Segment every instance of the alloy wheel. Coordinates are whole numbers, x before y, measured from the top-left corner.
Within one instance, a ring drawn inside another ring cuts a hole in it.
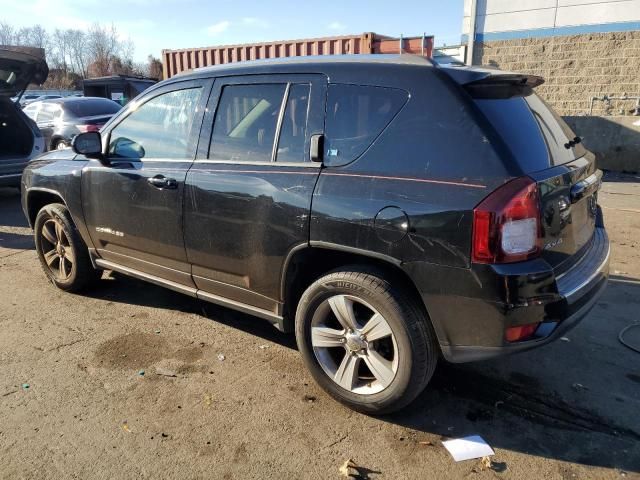
[[[311,321],[311,342],[316,359],[326,374],[342,388],[356,394],[375,394],[387,388],[395,378],[398,368],[398,349],[395,337],[387,320],[372,305],[354,296],[341,294],[329,297],[318,306]]]
[[[68,238],[64,231],[62,223],[55,218],[51,218],[44,223],[40,232],[43,257],[47,266],[56,279],[63,281],[68,279],[72,272],[75,261],[75,255]]]

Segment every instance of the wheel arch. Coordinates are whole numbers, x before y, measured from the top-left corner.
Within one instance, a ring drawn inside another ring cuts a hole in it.
[[[283,322],[285,331],[293,331],[295,327],[295,314],[298,303],[305,289],[318,278],[331,271],[344,266],[355,265],[369,268],[375,272],[381,273],[384,277],[402,285],[404,290],[414,297],[425,313],[425,317],[429,319],[427,308],[415,284],[408,274],[402,269],[400,261],[391,257],[373,252],[330,244],[322,244],[310,245],[304,244],[292,249],[284,264],[281,280],[281,297],[283,304]]]
[[[48,146],[49,151],[50,150],[54,150],[55,145],[61,140],[67,143],[69,143],[65,137],[59,134],[57,134],[52,136]]]
[[[33,228],[35,223],[35,219],[39,211],[46,205],[53,203],[61,203],[67,206],[65,201],[60,193],[53,190],[40,188],[32,188],[27,191],[26,202],[26,208],[29,225]]]

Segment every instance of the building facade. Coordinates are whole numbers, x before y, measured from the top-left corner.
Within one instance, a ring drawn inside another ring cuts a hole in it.
[[[640,96],[640,0],[477,0],[473,64],[492,65],[504,70],[522,71],[543,76],[547,82],[538,90],[562,115],[581,115],[589,112],[592,96]],[[467,40],[472,26],[471,17],[472,0],[466,0],[463,24],[463,40]],[[614,108],[633,110],[633,100],[625,102],[617,101]],[[598,102],[593,106],[598,112],[606,107],[605,102]]]
[[[613,162],[616,170],[640,171],[640,42],[640,0],[464,0],[463,44],[473,35],[473,64],[494,66],[503,70],[517,71],[543,76],[546,82],[536,90],[585,138],[586,143],[599,153],[604,163]]]

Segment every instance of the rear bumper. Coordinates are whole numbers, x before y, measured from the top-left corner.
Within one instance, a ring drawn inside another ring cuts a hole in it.
[[[514,343],[506,343],[503,338],[494,338],[495,345],[457,345],[453,337],[451,344],[440,345],[446,360],[456,363],[475,361],[528,350],[547,344],[560,337],[579,323],[589,312],[595,304],[606,287],[609,275],[610,245],[605,228],[596,228],[591,247],[577,264],[563,275],[552,279],[554,293],[550,292],[542,296],[522,300],[516,305],[502,305],[502,308],[494,308],[492,318],[482,318],[489,324],[503,326],[492,331],[499,332],[510,326],[540,322],[533,339]],[[529,280],[530,275],[514,275],[508,275],[509,268],[502,268],[496,269],[496,282],[507,284],[526,284]]]

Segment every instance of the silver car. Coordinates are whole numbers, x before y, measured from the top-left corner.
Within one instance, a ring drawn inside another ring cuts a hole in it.
[[[40,49],[33,49],[35,54],[25,53],[23,49],[17,51],[0,49],[0,186],[19,186],[22,173],[29,160],[45,151],[45,141],[35,122],[26,116],[20,107],[18,102],[21,95],[30,83],[42,84],[48,76],[48,67],[43,56],[36,55]],[[17,101],[11,97],[17,97]]]

